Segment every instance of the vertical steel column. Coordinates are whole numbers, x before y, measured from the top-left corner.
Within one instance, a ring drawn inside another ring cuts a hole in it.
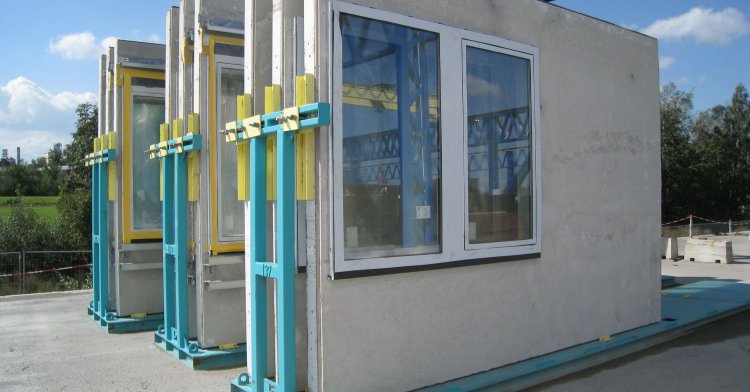
[[[99,283],[99,231],[97,212],[98,212],[98,187],[97,183],[98,179],[98,165],[94,164],[91,165],[92,175],[92,187],[91,191],[92,195],[91,212],[92,236],[91,240],[92,252],[92,270],[93,292],[93,297],[91,309],[94,314],[99,314],[99,294],[100,290]]]
[[[176,337],[179,349],[186,349],[188,338],[188,326],[187,259],[187,161],[187,154],[174,154],[174,222],[175,228],[173,233],[174,237],[174,251],[176,311],[175,318]]]
[[[295,219],[296,215],[295,170],[296,163],[295,154],[294,132],[286,132],[280,131],[276,136],[277,147],[277,239],[276,243],[278,276],[277,281],[277,303],[278,315],[277,319],[278,365],[278,378],[277,383],[281,385],[280,392],[294,392],[296,379],[295,295],[295,289],[294,270],[296,266],[295,257]]]
[[[95,163],[98,173],[97,198],[97,203],[98,235],[99,281],[100,315],[105,318],[109,312],[109,251],[109,241],[108,210],[108,177],[107,162],[103,158],[100,163]]]
[[[163,167],[162,170],[162,186],[163,198],[162,202],[163,224],[163,264],[164,316],[164,336],[167,341],[171,341],[174,337],[175,315],[175,260],[171,249],[175,236],[174,232],[175,212],[173,200],[175,191],[174,174],[174,155],[167,155],[161,159]]]
[[[251,334],[250,338],[252,351],[251,355],[252,365],[251,373],[256,380],[260,381],[260,385],[256,382],[256,391],[263,390],[262,380],[266,377],[268,371],[267,362],[268,355],[267,338],[267,282],[262,270],[261,263],[266,261],[266,232],[265,228],[266,216],[266,137],[258,137],[250,140],[250,217],[251,225],[250,238],[251,276],[250,285],[251,307]]]

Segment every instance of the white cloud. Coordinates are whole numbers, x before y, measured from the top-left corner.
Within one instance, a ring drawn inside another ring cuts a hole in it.
[[[503,95],[499,87],[495,84],[490,83],[484,79],[469,75],[467,83],[467,90],[473,95],[482,96],[491,95],[496,97],[500,97]]]
[[[692,39],[697,42],[715,45],[727,45],[733,40],[750,32],[750,25],[743,13],[732,7],[727,8],[722,11],[715,11],[711,8],[695,7],[686,13],[671,18],[658,20],[640,31],[643,33],[666,41],[684,39]]]
[[[621,27],[632,30],[638,30],[639,26],[636,24],[624,23],[620,25],[622,26]]]
[[[676,84],[681,85],[686,85],[690,83],[690,79],[684,76],[675,81]]]
[[[157,34],[153,34],[148,37],[148,41],[156,43],[160,43],[161,41],[161,37]]]
[[[14,152],[16,146],[21,146],[24,159],[29,160],[37,157],[49,150],[54,142],[66,142],[70,140],[70,134],[74,129],[74,124],[76,119],[75,110],[78,104],[86,102],[95,102],[96,94],[89,92],[80,93],[65,91],[53,94],[49,92],[34,82],[23,76],[19,76],[0,87],[0,147]]]
[[[675,58],[670,56],[659,56],[659,68],[663,70],[663,69],[667,69],[671,67],[675,62]]]
[[[67,59],[79,60],[84,59],[93,59],[98,58],[101,54],[106,52],[107,48],[114,45],[116,37],[107,37],[98,42],[96,38],[91,32],[84,32],[76,33],[59,36],[56,41],[50,41],[48,50],[52,53],[58,54]]]

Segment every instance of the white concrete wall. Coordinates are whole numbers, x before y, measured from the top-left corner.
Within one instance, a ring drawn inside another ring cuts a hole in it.
[[[412,389],[480,372],[660,320],[659,272],[660,186],[659,91],[657,44],[655,39],[536,0],[451,2],[382,0],[357,0],[359,4],[500,37],[539,48],[541,109],[542,187],[542,255],[539,259],[334,281],[327,279],[330,268],[330,219],[328,180],[323,169],[318,188],[319,258],[313,287],[307,288],[318,300],[307,322],[316,324],[318,339],[311,343],[318,354],[312,390],[341,391],[391,391]],[[316,0],[317,15],[306,15],[306,23],[314,18],[319,25],[317,62],[321,100],[329,99],[326,81],[328,62],[327,0]],[[318,161],[327,164],[330,145],[318,146]],[[443,105],[450,104],[451,97],[443,97]],[[327,144],[327,134],[317,139]]]

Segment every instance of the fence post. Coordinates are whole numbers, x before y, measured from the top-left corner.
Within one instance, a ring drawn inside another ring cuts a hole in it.
[[[729,228],[729,235],[731,235],[732,231],[732,221],[730,218],[728,222]]]
[[[23,277],[22,270],[22,257],[20,252],[18,252],[18,294],[22,294],[22,281]]]
[[[25,293],[25,265],[26,267],[25,258],[25,250],[21,249],[21,261],[22,259],[21,268],[21,276],[20,281],[21,287],[21,291],[20,295]]]
[[[693,221],[693,214],[689,215],[689,237],[692,238],[693,234],[692,235]]]

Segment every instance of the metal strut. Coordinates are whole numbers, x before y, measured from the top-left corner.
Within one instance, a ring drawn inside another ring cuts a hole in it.
[[[188,269],[189,248],[187,232],[188,228],[187,202],[194,200],[197,184],[197,165],[191,164],[196,161],[194,156],[202,147],[202,140],[197,127],[197,119],[192,113],[188,118],[188,133],[181,137],[182,119],[174,119],[172,125],[174,138],[169,139],[169,124],[162,124],[160,131],[160,143],[151,145],[147,152],[150,159],[161,159],[161,186],[163,225],[163,278],[164,300],[164,319],[154,335],[155,343],[187,365],[195,369],[210,369],[237,365],[246,359],[245,345],[221,345],[217,348],[202,348],[196,340],[190,340],[189,331],[188,286]]]
[[[108,193],[109,175],[108,164],[116,160],[116,151],[107,147],[108,136],[104,136],[94,139],[94,152],[85,156],[85,166],[92,167],[92,263],[93,297],[88,309],[88,314],[103,327],[107,327],[107,322],[115,320],[116,314],[109,312],[109,235],[108,212]]]
[[[181,360],[186,359],[199,351],[197,344],[188,342],[188,279],[187,274],[188,254],[187,231],[187,195],[188,191],[187,158],[188,152],[201,150],[201,137],[190,133],[182,137],[166,140],[168,136],[162,129],[161,142],[151,146],[147,152],[151,159],[161,159],[163,232],[163,278],[164,300],[164,322],[155,333],[155,341],[164,345],[165,351],[175,351],[176,356]]]
[[[250,272],[251,326],[250,330],[251,362],[250,375],[244,372],[231,383],[236,390],[259,392],[292,392],[296,390],[295,291],[295,218],[296,214],[295,183],[295,138],[301,137],[301,130],[330,124],[330,105],[326,103],[311,103],[228,123],[224,132],[228,140],[240,142],[249,139],[250,151],[249,167],[250,179]],[[268,191],[266,187],[266,146],[269,136],[275,136],[276,146],[276,161],[277,235],[276,240],[277,258],[275,262],[266,260],[266,203]],[[270,279],[275,279],[277,304],[276,336],[278,349],[277,365],[277,378],[268,377],[267,317],[268,301],[266,288]]]

